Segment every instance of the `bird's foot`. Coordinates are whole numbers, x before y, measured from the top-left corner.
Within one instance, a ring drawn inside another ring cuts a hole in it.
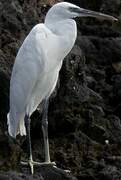
[[[69,174],[71,173],[71,171],[66,169],[62,169],[58,168],[55,164],[53,167],[59,170],[62,170]]]
[[[31,174],[34,174],[34,164],[36,166],[40,166],[49,165],[55,167],[56,167],[56,163],[54,162],[44,162],[40,163],[42,162],[38,162],[31,160],[27,160],[29,161],[21,161],[21,164],[24,165],[29,165],[30,166]]]
[[[21,161],[22,166],[23,165],[27,165],[30,166],[31,174],[34,174],[34,161],[30,159],[27,161]]]
[[[64,170],[64,171],[69,174],[71,173],[71,171],[67,169]]]

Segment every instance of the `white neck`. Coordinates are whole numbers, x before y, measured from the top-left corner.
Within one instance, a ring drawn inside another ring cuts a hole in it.
[[[62,51],[62,53],[60,53],[64,56],[60,59],[63,59],[70,51],[74,45],[77,35],[77,27],[76,22],[72,19],[66,19],[66,20],[55,22],[52,24],[49,23],[48,25],[47,20],[45,24],[47,28],[51,30],[51,32],[59,38],[61,43],[60,45],[61,47],[60,46],[60,51]]]
[[[55,16],[53,22],[52,19],[50,21],[47,17],[45,20],[45,23],[44,23],[48,29],[50,29],[53,33],[57,35],[61,35],[66,37],[69,36],[71,40],[71,38],[76,38],[77,34],[77,27],[76,22],[72,19],[66,19],[56,20]]]

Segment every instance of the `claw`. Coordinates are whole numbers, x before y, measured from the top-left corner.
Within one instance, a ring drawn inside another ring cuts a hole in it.
[[[32,176],[34,173],[34,165],[33,167],[34,164],[32,160],[29,160],[28,164],[29,164]]]
[[[42,166],[45,165],[50,165],[54,167],[56,167],[56,163],[54,162],[42,162],[42,163],[34,161],[30,159],[31,160],[25,161],[27,162],[21,161],[22,166],[23,165],[29,165],[30,166],[31,174],[34,174],[34,165]]]
[[[64,170],[66,169],[62,170],[69,174],[72,172],[69,170]],[[52,166],[57,169],[61,169],[56,166],[56,165]]]
[[[70,174],[72,172],[69,170],[63,170],[67,173]]]

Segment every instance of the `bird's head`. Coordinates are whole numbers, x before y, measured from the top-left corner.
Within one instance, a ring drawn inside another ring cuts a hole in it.
[[[101,19],[103,19],[111,21],[117,21],[117,19],[115,17],[108,15],[102,13],[89,10],[81,8],[80,7],[70,3],[65,2],[62,2],[55,4],[48,12],[46,16],[45,22],[49,20],[49,21],[53,22],[62,20],[67,19],[71,19],[77,17],[93,17]]]

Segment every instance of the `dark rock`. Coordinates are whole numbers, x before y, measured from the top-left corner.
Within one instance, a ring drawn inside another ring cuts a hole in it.
[[[113,78],[111,79],[113,84],[113,91],[114,99],[117,103],[117,101],[120,102],[121,98],[121,75],[119,74],[117,74],[111,77]]]
[[[77,180],[76,178],[71,175],[68,174],[64,171],[60,169],[48,167],[43,167],[35,169],[38,171],[34,173],[36,174],[32,175],[28,174],[29,173],[25,171],[24,173],[18,173],[14,171],[10,171],[2,174],[0,174],[0,180],[55,180],[53,179],[60,180]]]
[[[105,168],[100,172],[98,176],[99,180],[120,180],[121,178],[121,174],[120,170],[119,170],[114,166],[106,166],[106,168]]]
[[[121,138],[120,140],[121,134],[121,123],[119,117],[112,115],[111,115],[107,117],[108,119],[108,121],[106,123],[106,127],[107,131],[106,132],[108,133],[108,137],[106,137],[112,141],[119,143],[121,143]]]

